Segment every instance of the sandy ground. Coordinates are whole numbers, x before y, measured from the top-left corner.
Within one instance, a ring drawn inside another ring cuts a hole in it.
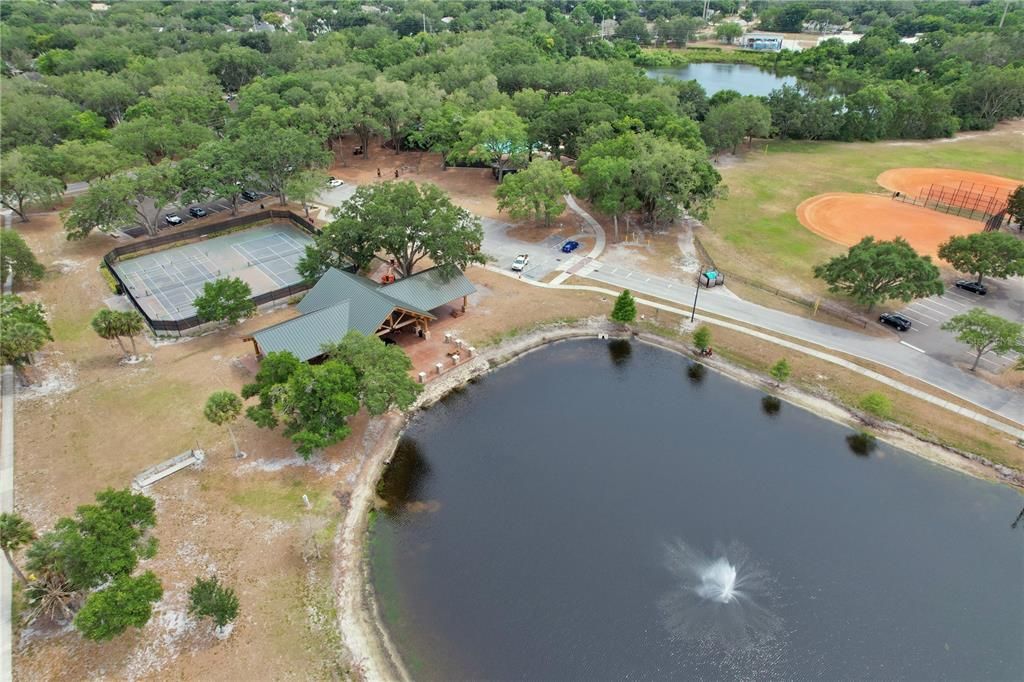
[[[980,194],[1005,196],[1024,183],[1024,181],[983,173],[947,168],[896,168],[881,173],[876,180],[879,185],[891,191],[899,191],[916,197],[921,190],[926,190],[933,185],[942,185],[949,188],[960,189]]]
[[[30,223],[15,226],[49,270],[41,284],[18,293],[44,303],[55,337],[28,372],[33,384],[20,390],[17,406],[16,508],[42,530],[107,486],[126,487],[137,473],[198,444],[208,452],[202,468],[182,471],[148,490],[158,502],[159,554],[142,566],[156,571],[166,592],[148,626],[103,644],[86,643],[73,631],[40,624],[22,630],[15,649],[17,680],[174,678],[223,680],[336,678],[356,674],[338,633],[330,545],[367,458],[387,434],[390,416],[370,420],[365,412],[352,419],[353,435],[307,463],[296,457],[290,443],[277,432],[262,430],[242,418],[234,429],[248,459],[234,460],[227,432],[204,421],[202,406],[209,393],[222,389],[237,390],[252,377],[252,346],[241,339],[252,331],[295,315],[292,309],[281,306],[233,328],[184,339],[136,339],[144,362],[123,366],[118,347],[95,336],[88,321],[111,295],[97,269],[103,254],[118,242],[98,233],[81,242],[67,242],[56,214],[33,215]],[[479,291],[471,298],[469,313],[447,323],[471,343],[484,347],[541,322],[604,313],[611,303],[579,292],[535,291],[478,267],[468,273]],[[186,591],[196,576],[215,573],[240,593],[241,617],[227,637],[218,639],[209,626],[186,616]],[[322,559],[305,561],[313,535],[318,537]]]
[[[797,216],[801,224],[822,237],[846,246],[852,246],[866,236],[873,236],[879,240],[890,240],[903,236],[918,253],[937,259],[938,247],[952,236],[981,232],[983,223],[897,201],[887,197],[840,192],[817,195],[803,202],[797,208]]]

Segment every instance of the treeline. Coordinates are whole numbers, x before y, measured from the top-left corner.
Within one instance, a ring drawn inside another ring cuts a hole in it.
[[[77,237],[95,228],[116,229],[132,219],[155,231],[156,207],[179,199],[196,200],[253,182],[279,196],[306,194],[315,183],[308,171],[356,150],[342,141],[355,139],[367,155],[377,154],[370,142],[381,136],[392,149],[424,149],[441,153],[447,162],[495,164],[500,174],[520,168],[538,151],[579,159],[586,194],[599,202],[594,160],[616,150],[634,185],[641,176],[648,186],[607,203],[628,210],[641,205],[649,221],[668,218],[678,202],[699,213],[713,196],[718,174],[707,164],[706,144],[716,151],[735,147],[744,137],[765,136],[851,140],[948,135],[961,128],[982,128],[1024,112],[1021,27],[1024,11],[1014,6],[1004,19],[989,6],[807,3],[808,11],[839,8],[850,21],[872,23],[862,41],[848,46],[833,40],[806,52],[756,56],[780,71],[799,75],[799,88],[782,90],[763,101],[721,93],[710,99],[695,82],[653,82],[637,67],[646,57],[624,29],[667,30],[695,25],[704,3],[595,0],[556,2],[335,3],[297,2],[184,3],[142,0],[93,11],[87,2],[0,4],[0,51],[3,57],[0,186],[3,204],[25,216],[26,206],[47,204],[68,182],[96,181],[108,191],[84,201],[70,225]],[[899,29],[937,26],[913,45],[899,43]],[[610,18],[618,23],[616,40],[603,40],[600,25]],[[740,9],[735,3],[719,2],[711,6],[722,15]],[[781,6],[754,4],[747,8],[770,15]],[[677,159],[674,166],[657,167],[651,159]]]

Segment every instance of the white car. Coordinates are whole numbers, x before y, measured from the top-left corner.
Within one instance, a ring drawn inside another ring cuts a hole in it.
[[[529,260],[528,254],[519,254],[513,262],[511,267],[512,271],[522,272],[528,264]]]
[[[333,177],[331,177],[327,183],[330,188],[336,188],[344,185],[344,181]]]

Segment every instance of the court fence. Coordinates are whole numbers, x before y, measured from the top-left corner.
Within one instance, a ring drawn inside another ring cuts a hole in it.
[[[208,323],[195,315],[177,320],[153,319],[136,300],[118,272],[113,266],[126,256],[155,250],[167,245],[181,245],[219,236],[243,226],[252,226],[267,220],[286,220],[315,237],[318,233],[317,227],[300,215],[286,209],[268,209],[257,212],[231,217],[202,226],[153,237],[114,248],[103,257],[103,263],[117,284],[120,293],[126,295],[154,332],[174,333],[178,335]],[[301,282],[257,295],[251,299],[256,307],[304,293],[313,286],[309,283]]]
[[[993,229],[988,227],[996,218],[1001,216],[1007,209],[1010,191],[1004,188],[963,181],[956,187],[934,184],[919,190],[917,197],[904,192],[896,191],[892,193],[892,199],[898,201],[973,220],[979,220],[986,223],[986,230]]]

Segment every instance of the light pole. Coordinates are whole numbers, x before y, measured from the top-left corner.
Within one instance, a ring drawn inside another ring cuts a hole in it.
[[[693,323],[695,320],[695,315],[697,303],[700,287],[701,282],[700,281],[702,267],[698,271],[698,276],[696,284],[695,295],[692,309],[690,322]]]

